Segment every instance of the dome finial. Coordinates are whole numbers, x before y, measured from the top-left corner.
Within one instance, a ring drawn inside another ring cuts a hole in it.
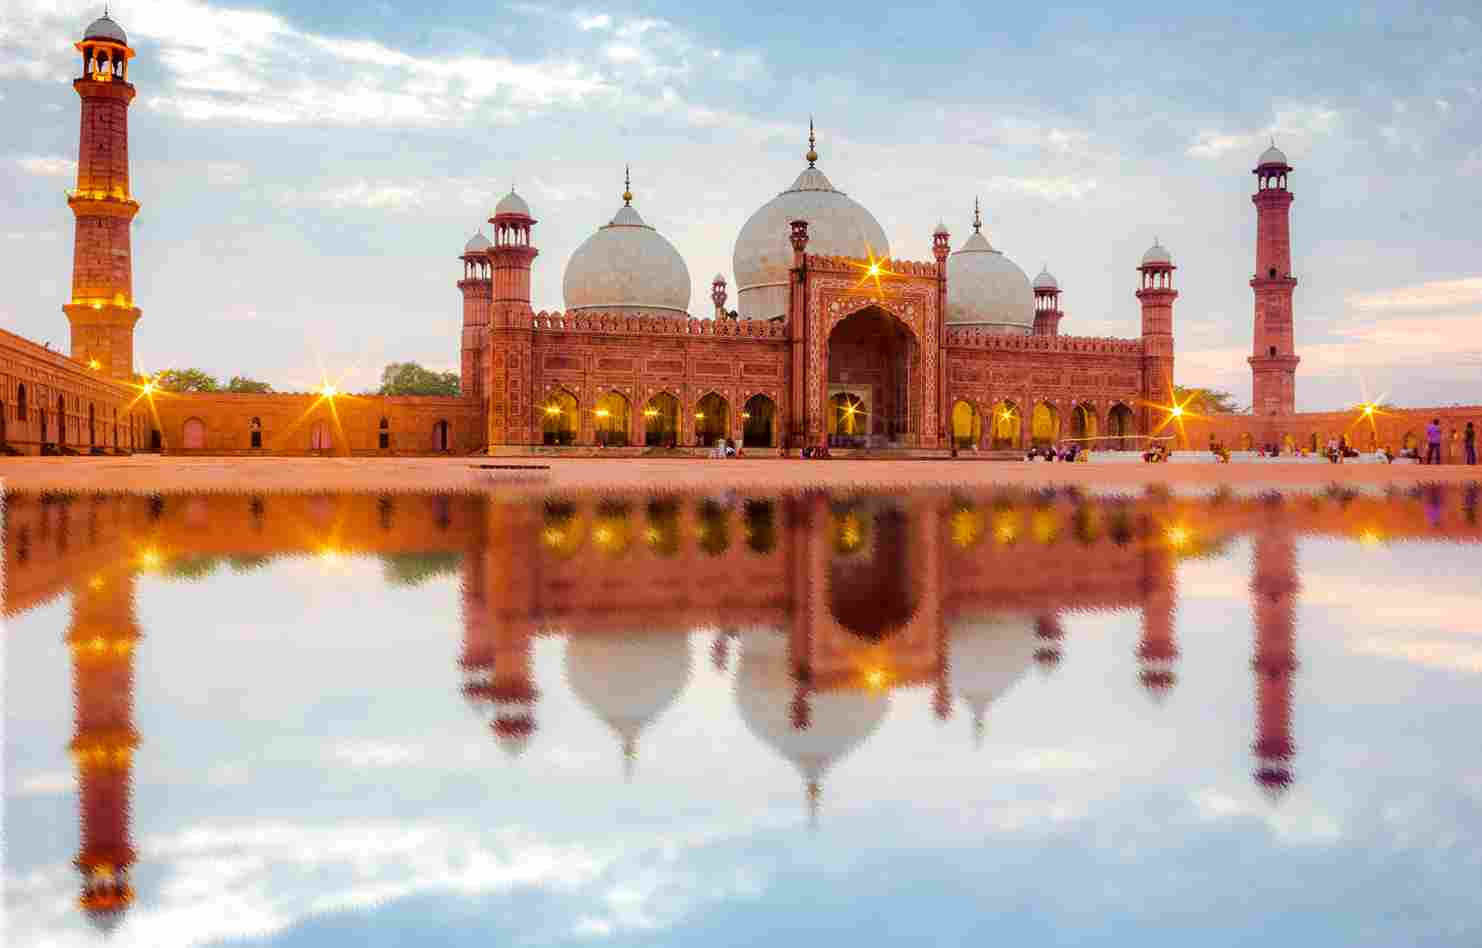
[[[816,150],[816,138],[813,118],[810,114],[809,125],[809,149],[805,156],[810,168],[814,167],[818,157]]]
[[[974,206],[973,229],[975,233],[981,233],[981,219],[979,199],[975,195]]]
[[[630,166],[625,165],[625,190],[622,196],[626,207],[631,205],[631,201],[633,197],[631,190]]]

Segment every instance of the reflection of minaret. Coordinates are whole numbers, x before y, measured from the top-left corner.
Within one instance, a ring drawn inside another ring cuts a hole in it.
[[[532,609],[534,556],[522,555],[536,528],[529,504],[489,503],[486,519],[486,546],[468,554],[464,573],[465,645],[461,662],[466,676],[464,692],[470,701],[489,707],[492,731],[502,748],[513,757],[524,751],[536,728],[535,707],[538,697],[533,675]],[[477,584],[477,593],[468,589]]]
[[[1253,664],[1256,673],[1257,737],[1253,749],[1257,758],[1256,780],[1274,799],[1288,789],[1293,779],[1290,766],[1295,752],[1291,723],[1292,678],[1297,666],[1295,651],[1294,607],[1299,588],[1296,570],[1296,540],[1291,532],[1276,527],[1259,532],[1254,538],[1254,573],[1251,584],[1256,628],[1256,646]]]
[[[1042,673],[1049,674],[1058,665],[1062,658],[1061,642],[1064,636],[1064,631],[1057,614],[1052,613],[1037,617],[1035,621],[1036,636],[1041,643],[1035,653],[1034,658]]]
[[[1140,676],[1141,683],[1155,701],[1162,701],[1177,681],[1174,666],[1179,653],[1176,644],[1175,620],[1176,604],[1176,578],[1173,553],[1161,545],[1149,545],[1144,552],[1144,567],[1141,579],[1142,609],[1142,638],[1137,651],[1141,667]]]
[[[79,904],[94,925],[105,932],[115,929],[135,895],[128,875],[136,857],[130,838],[129,811],[132,756],[139,739],[132,722],[133,652],[140,635],[134,618],[132,578],[123,574],[96,577],[75,589],[67,641],[74,661],[75,734],[70,746],[78,772],[81,844],[75,863],[83,879]]]

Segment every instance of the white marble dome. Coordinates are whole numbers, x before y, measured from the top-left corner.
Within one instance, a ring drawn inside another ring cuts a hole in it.
[[[567,310],[600,311],[633,315],[686,316],[691,292],[690,274],[683,259],[675,247],[652,227],[646,224],[625,197],[625,202],[610,223],[602,227],[575,250],[567,264],[563,280],[563,295]]]
[[[512,187],[510,192],[499,201],[496,205],[493,216],[508,215],[515,215],[527,217],[533,217],[529,206],[525,200],[515,192]]]
[[[106,14],[92,22],[85,31],[83,40],[100,39],[113,41],[127,46],[126,34],[119,24]]]
[[[466,242],[464,249],[464,255],[481,253],[491,248],[492,244],[482,231],[480,230]]]
[[[823,778],[830,768],[877,731],[889,708],[889,695],[883,692],[833,691],[809,694],[810,721],[807,728],[794,727],[792,708],[797,688],[788,668],[786,636],[778,632],[757,630],[745,636],[735,688],[740,714],[749,732],[793,764],[802,777],[811,811],[819,799]]]
[[[625,772],[631,777],[638,750],[638,739],[642,730],[671,706],[689,683],[693,662],[690,637],[686,632],[648,630],[615,635],[577,636],[570,640],[565,653],[565,670],[569,685],[581,702],[608,726],[621,743]]]
[[[1059,290],[1058,282],[1054,276],[1046,269],[1042,268],[1042,270],[1035,278],[1032,285],[1034,290]]]
[[[975,746],[981,746],[984,730],[984,716],[989,705],[1000,698],[1016,684],[1033,664],[1037,643],[1033,618],[1014,615],[991,615],[960,620],[950,624],[949,683],[952,691],[965,700],[971,712]]]
[[[867,209],[837,189],[814,163],[817,155],[810,149],[809,165],[789,187],[754,212],[741,229],[734,246],[733,267],[737,288],[738,310],[742,319],[769,319],[787,314],[788,282],[794,253],[790,238],[790,223],[795,220],[805,220],[809,223],[807,253],[862,258],[872,255],[878,258],[889,256],[889,247],[883,229]]]
[[[1273,165],[1287,166],[1289,164],[1285,155],[1282,151],[1275,146],[1274,143],[1260,155],[1258,162],[1258,167]]]
[[[1034,320],[1034,298],[1029,279],[1022,269],[1000,251],[993,248],[981,231],[981,222],[975,210],[974,231],[962,247],[948,257],[948,289],[946,320],[947,324],[980,327],[986,331],[1009,335],[1022,335],[1032,332]]]
[[[1155,244],[1146,251],[1142,258],[1142,265],[1172,265],[1171,255],[1168,250],[1155,240]]]

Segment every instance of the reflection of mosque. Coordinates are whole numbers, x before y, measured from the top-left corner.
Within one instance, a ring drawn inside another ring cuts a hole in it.
[[[1337,535],[1368,543],[1409,537],[1481,540],[1475,487],[1460,496],[1431,491],[1393,500],[1345,495],[1299,499],[1092,498],[1076,493],[790,495],[579,499],[534,503],[448,495],[7,496],[5,551],[9,615],[19,614],[66,591],[71,593],[70,645],[76,703],[73,751],[79,782],[81,906],[98,926],[112,927],[133,899],[129,796],[136,735],[132,712],[133,662],[139,631],[133,604],[136,574],[163,571],[184,578],[204,575],[218,557],[245,571],[276,555],[446,556],[462,572],[464,696],[489,714],[494,740],[514,754],[538,739],[541,697],[532,666],[532,644],[539,635],[565,637],[565,678],[572,690],[613,731],[631,775],[644,729],[678,698],[691,677],[693,630],[711,629],[710,659],[723,669],[735,661],[735,700],[748,730],[797,767],[815,816],[827,771],[878,728],[892,700],[924,687],[937,717],[949,720],[960,699],[981,744],[990,707],[1033,665],[1051,673],[1067,647],[1061,617],[1068,611],[1138,609],[1140,682],[1154,698],[1176,686],[1176,564],[1182,557],[1207,555],[1238,534],[1252,536],[1256,721],[1254,779],[1275,796],[1292,783],[1292,677],[1295,671],[1296,537],[1305,534]]]

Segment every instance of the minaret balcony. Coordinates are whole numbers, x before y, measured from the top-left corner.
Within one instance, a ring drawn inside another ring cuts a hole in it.
[[[123,217],[130,219],[137,214],[140,208],[139,202],[125,194],[119,189],[108,190],[96,189],[71,189],[66,192],[68,206],[78,215]]]

